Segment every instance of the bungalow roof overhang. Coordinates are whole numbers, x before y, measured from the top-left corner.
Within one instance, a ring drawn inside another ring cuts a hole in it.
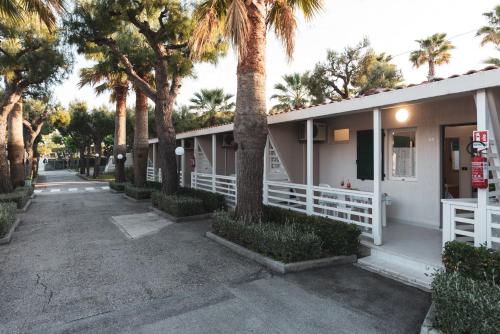
[[[470,94],[478,90],[500,87],[500,68],[475,72],[437,81],[429,82],[400,89],[392,90],[366,96],[362,96],[330,103],[308,107],[278,114],[268,116],[268,124],[274,124],[311,119],[331,117],[337,115],[341,115],[394,107],[400,105],[420,103],[435,100],[445,99]],[[183,139],[207,135],[229,132],[233,131],[233,123],[219,126],[199,129],[177,134],[176,139]],[[149,143],[157,143],[158,139],[151,139]]]

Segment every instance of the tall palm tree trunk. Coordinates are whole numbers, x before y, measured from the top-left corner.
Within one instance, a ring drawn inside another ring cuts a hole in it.
[[[134,185],[137,187],[144,187],[146,184],[147,164],[149,143],[148,140],[148,97],[137,87],[135,88],[136,100],[135,131],[134,134],[134,143],[133,147],[134,151]]]
[[[116,182],[125,182],[125,170],[126,146],[126,105],[127,97],[128,85],[114,87],[116,103],[115,126],[114,141],[114,145],[113,152],[115,164],[115,178]],[[123,159],[118,159],[119,154],[123,155]]]
[[[94,143],[96,152],[94,163],[93,179],[99,177],[100,173],[101,158],[102,152],[102,143],[101,145],[102,140],[99,138],[95,138]]]
[[[234,126],[235,141],[237,145],[237,200],[236,213],[239,217],[252,220],[259,219],[262,214],[262,199],[264,151],[268,130],[267,126],[266,109],[265,83],[266,79],[265,68],[266,33],[264,0],[256,0],[247,5],[247,11],[250,23],[246,54],[240,56],[237,71],[237,89],[236,110]]]
[[[428,74],[428,79],[429,81],[433,79],[434,79],[435,75],[435,63],[434,59],[430,58],[428,62],[429,69]]]
[[[13,187],[24,186],[24,150],[23,127],[22,101],[20,98],[8,116],[8,157],[10,164],[10,174]]]

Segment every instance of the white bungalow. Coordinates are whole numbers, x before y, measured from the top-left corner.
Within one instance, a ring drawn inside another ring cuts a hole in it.
[[[318,215],[358,225],[363,233],[362,243],[370,248],[372,254],[359,260],[359,265],[400,279],[414,285],[427,287],[431,279],[427,274],[441,266],[440,254],[444,243],[455,239],[479,245],[484,243],[493,248],[500,248],[500,206],[497,199],[500,194],[494,187],[476,190],[471,187],[471,156],[467,151],[474,130],[489,130],[489,184],[500,185],[500,163],[497,146],[500,141],[500,69],[489,67],[481,71],[472,71],[463,75],[393,90],[379,91],[374,94],[268,116],[269,132],[267,148],[265,152],[264,203],[302,212],[311,215]],[[182,185],[225,194],[229,204],[234,206],[236,199],[235,173],[237,169],[232,141],[232,124],[179,133],[176,137],[187,152],[179,161]],[[157,140],[153,139],[151,143],[149,179],[157,179],[156,158]]]

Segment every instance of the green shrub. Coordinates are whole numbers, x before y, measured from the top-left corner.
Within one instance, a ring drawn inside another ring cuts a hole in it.
[[[125,170],[125,182],[133,184],[134,182],[134,172],[133,167],[126,167]]]
[[[235,220],[229,212],[220,211],[216,213],[213,225],[213,229],[214,233],[222,237],[261,254],[286,263],[321,258],[323,254],[321,238],[312,232],[304,232],[302,228],[297,224],[250,223],[239,220]]]
[[[28,200],[30,196],[29,194],[28,196],[28,192],[24,187],[15,188],[17,189],[13,191],[13,192],[5,194],[0,194],[0,203],[6,203],[11,202],[16,203],[18,209],[22,209]]]
[[[452,273],[440,272],[435,275],[432,285],[432,298],[435,304],[436,310],[436,317],[434,321],[433,326],[441,330],[445,333],[470,334],[497,334],[500,328],[500,286],[494,283],[492,284],[482,281],[475,280],[457,273]]]
[[[225,202],[225,198],[223,195],[197,189],[190,188],[186,188],[180,187],[177,193],[178,195],[191,197],[201,199],[206,212],[213,212],[218,210],[222,210],[226,208]]]
[[[475,247],[468,244],[456,241],[446,243],[442,258],[445,267],[447,272],[456,272],[466,277],[478,280],[494,281],[498,284],[500,284],[500,252],[489,249],[485,246]]]
[[[174,195],[166,196],[159,192],[154,192],[152,196],[152,201],[154,206],[176,217],[185,217],[203,214],[206,213],[201,199],[185,196],[178,195]]]
[[[126,183],[125,186],[125,193],[126,195],[131,197],[137,199],[137,200],[148,199],[151,197],[152,189],[148,188],[135,187],[133,184]]]
[[[161,190],[162,186],[162,184],[161,182],[153,181],[147,181],[146,184],[147,187],[156,190]]]
[[[356,225],[332,220],[324,217],[310,216],[290,210],[268,206],[264,206],[263,215],[262,219],[264,222],[280,224],[289,223],[297,224],[300,229],[305,233],[313,233],[320,238],[323,244],[322,248],[325,256],[348,255],[357,254],[360,244],[359,237],[361,232]]]
[[[109,183],[109,187],[114,190],[118,192],[124,192],[125,190],[125,183],[116,182],[114,181],[110,181]]]
[[[6,235],[15,221],[16,217],[16,204],[12,202],[10,203],[0,203],[0,238],[1,238]]]

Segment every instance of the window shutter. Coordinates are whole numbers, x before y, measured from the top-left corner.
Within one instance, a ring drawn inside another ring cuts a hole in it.
[[[373,138],[373,130],[362,130],[357,132],[357,161],[356,159],[357,167],[357,179],[364,180],[374,180],[374,169],[373,171],[374,163]],[[382,129],[382,141],[381,146],[382,152],[382,181],[385,175],[384,172],[384,139],[385,133]]]

